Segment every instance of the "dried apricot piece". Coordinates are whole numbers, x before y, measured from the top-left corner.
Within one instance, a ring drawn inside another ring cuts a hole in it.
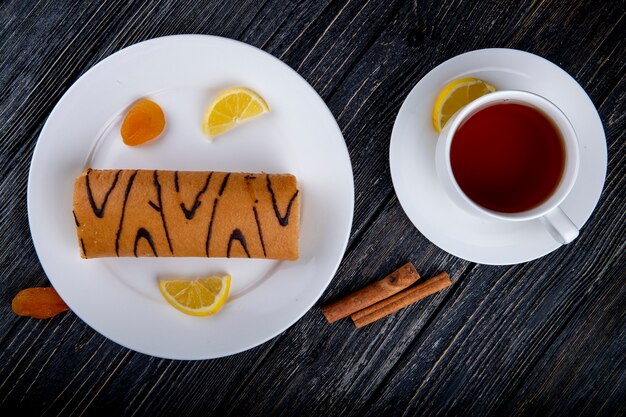
[[[50,318],[70,309],[53,288],[34,287],[36,288],[28,288],[21,291],[12,299],[12,309],[15,314],[22,316],[28,316],[39,319],[43,319]]]
[[[125,144],[131,146],[135,146],[140,145],[157,137],[163,132],[165,125],[165,118],[162,108],[156,103],[147,99],[142,99],[135,104],[128,112],[125,117],[121,127],[121,135]]]

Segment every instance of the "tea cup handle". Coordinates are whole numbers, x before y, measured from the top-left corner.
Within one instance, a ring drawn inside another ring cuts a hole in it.
[[[562,244],[567,244],[574,240],[578,236],[579,232],[578,228],[576,226],[560,207],[557,207],[540,218],[540,219],[555,240]]]

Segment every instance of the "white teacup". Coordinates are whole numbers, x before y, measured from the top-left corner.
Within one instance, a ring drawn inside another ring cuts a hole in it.
[[[559,206],[570,192],[578,175],[579,161],[579,148],[576,134],[570,122],[562,111],[547,99],[529,92],[509,90],[491,93],[476,99],[456,113],[446,124],[438,139],[436,154],[436,167],[439,178],[447,192],[455,203],[462,208],[478,216],[507,221],[524,221],[539,218],[554,238],[562,244],[567,244],[576,238],[579,232],[577,227],[567,216]],[[451,145],[457,130],[464,121],[481,109],[500,103],[516,103],[532,107],[540,111],[551,120],[558,130],[563,140],[565,152],[565,163],[560,182],[551,195],[539,205],[527,211],[511,213],[497,212],[486,208],[476,203],[465,194],[456,181],[451,167],[450,154]]]

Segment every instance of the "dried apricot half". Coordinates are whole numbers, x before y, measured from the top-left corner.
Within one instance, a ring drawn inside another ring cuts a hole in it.
[[[50,318],[65,311],[69,310],[69,308],[53,288],[34,287],[36,288],[28,288],[21,291],[12,299],[12,309],[15,314],[22,316],[29,316],[34,318],[43,319]]]
[[[147,99],[142,99],[135,104],[128,112],[125,117],[121,127],[121,135],[125,144],[131,146],[137,146],[156,138],[163,132],[165,125],[165,118],[162,108],[156,103]]]

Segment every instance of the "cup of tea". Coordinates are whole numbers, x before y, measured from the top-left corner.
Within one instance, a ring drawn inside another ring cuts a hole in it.
[[[494,92],[474,100],[455,114],[446,124],[438,139],[436,154],[436,167],[438,175],[445,189],[455,203],[464,209],[478,216],[507,221],[524,221],[539,218],[558,243],[567,244],[577,237],[578,229],[559,206],[571,191],[577,177],[579,165],[579,148],[576,134],[569,120],[557,106],[541,96],[529,92],[512,90]]]

